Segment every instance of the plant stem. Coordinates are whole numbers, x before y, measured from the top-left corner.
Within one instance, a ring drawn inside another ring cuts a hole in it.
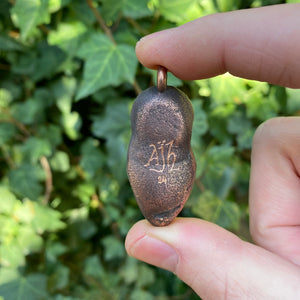
[[[48,204],[53,187],[53,182],[51,169],[48,161],[46,157],[44,156],[43,155],[40,159],[40,162],[44,170],[46,175],[45,186],[45,192],[44,197],[43,204],[46,205]]]
[[[138,80],[134,80],[133,85],[134,89],[136,94],[139,95],[142,91],[142,90],[137,81]]]
[[[100,26],[104,32],[111,41],[112,43],[116,45],[116,42],[114,38],[110,29],[106,26],[105,22],[102,17],[98,10],[97,10],[93,4],[92,0],[86,0],[88,5],[94,14]]]

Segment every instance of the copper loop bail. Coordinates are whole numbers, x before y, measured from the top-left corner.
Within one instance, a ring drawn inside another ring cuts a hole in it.
[[[164,92],[167,86],[167,69],[165,67],[161,66],[159,66],[157,70],[157,87],[159,91],[160,92]]]

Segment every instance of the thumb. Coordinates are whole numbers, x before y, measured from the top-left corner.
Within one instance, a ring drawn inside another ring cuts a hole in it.
[[[179,218],[167,227],[154,227],[146,221],[141,221],[134,225],[127,236],[125,246],[128,254],[138,259],[173,272],[182,280],[194,289],[197,294],[203,299],[300,299],[300,271],[295,265],[264,249],[241,240],[233,234],[213,224],[197,219],[183,219]]]

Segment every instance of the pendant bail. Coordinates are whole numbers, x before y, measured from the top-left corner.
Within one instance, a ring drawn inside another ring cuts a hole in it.
[[[163,66],[159,66],[157,70],[157,87],[159,92],[164,92],[166,90],[167,84],[167,69],[164,67]]]

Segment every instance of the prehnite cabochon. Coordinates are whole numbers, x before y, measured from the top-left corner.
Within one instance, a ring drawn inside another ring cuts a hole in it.
[[[191,139],[192,127],[194,115],[191,103],[187,96],[179,90],[173,87],[167,86],[165,90],[161,92],[154,86],[142,92],[136,99],[132,107],[131,118],[132,134],[128,152],[127,172],[131,186],[138,204],[145,218],[152,224],[156,226],[164,226],[170,224],[182,209],[190,194],[194,181],[196,166],[190,143]]]

